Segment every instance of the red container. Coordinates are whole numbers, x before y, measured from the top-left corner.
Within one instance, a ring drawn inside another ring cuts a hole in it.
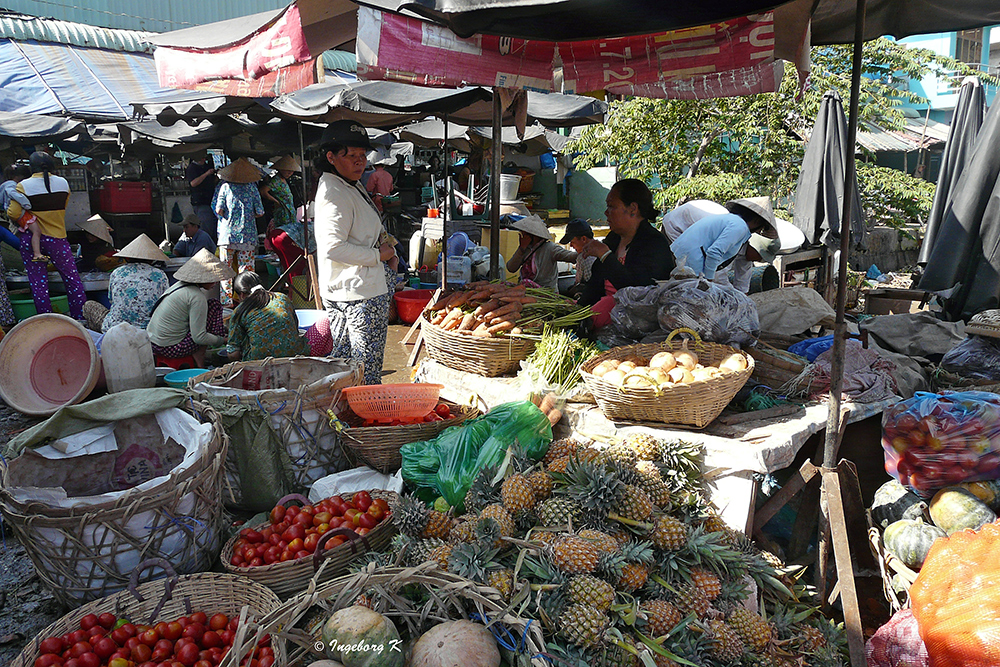
[[[102,213],[123,214],[141,214],[152,213],[152,188],[150,182],[109,181],[102,185],[100,191],[100,209]]]
[[[434,290],[428,289],[419,289],[415,290],[404,290],[394,294],[399,319],[405,323],[411,324],[415,322],[426,307],[432,297]]]

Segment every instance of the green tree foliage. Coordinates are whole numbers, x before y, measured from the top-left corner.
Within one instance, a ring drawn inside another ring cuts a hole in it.
[[[577,153],[575,163],[579,169],[616,164],[622,177],[635,177],[655,185],[656,204],[665,209],[689,199],[704,198],[718,201],[752,195],[770,195],[778,208],[786,207],[793,196],[804,151],[803,135],[807,135],[826,90],[839,91],[846,109],[850,95],[851,47],[847,46],[814,47],[809,88],[802,93],[794,67],[788,66],[778,92],[743,97],[693,101],[634,98],[612,102],[606,125],[589,127],[568,149]],[[903,128],[902,104],[927,101],[907,88],[908,79],[919,80],[930,74],[952,78],[957,86],[963,77],[975,73],[989,83],[999,83],[960,62],[882,38],[865,44],[860,103],[860,120],[890,129]],[[933,196],[933,185],[897,170],[859,163],[857,176],[870,222],[893,223],[926,218]],[[864,161],[872,159],[859,147]]]

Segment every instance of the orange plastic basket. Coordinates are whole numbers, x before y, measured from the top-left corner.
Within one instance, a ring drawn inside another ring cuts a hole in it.
[[[437,405],[443,385],[426,383],[400,383],[402,384],[366,385],[345,388],[341,391],[353,412],[363,419],[389,421],[397,419],[418,418],[427,415]]]

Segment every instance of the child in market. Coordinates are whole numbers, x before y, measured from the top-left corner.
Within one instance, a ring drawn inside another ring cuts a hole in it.
[[[567,292],[569,296],[575,297],[582,293],[584,285],[590,278],[593,265],[596,261],[596,257],[587,257],[581,252],[589,241],[594,239],[594,234],[589,222],[581,218],[575,218],[567,224],[564,236],[558,241],[562,245],[568,244],[577,254],[575,283]]]
[[[0,187],[0,210],[6,211],[11,201],[17,201],[23,210],[23,214],[15,222],[22,233],[30,233],[33,261],[41,261],[48,262],[49,258],[41,253],[40,246],[40,229],[36,217],[31,211],[31,202],[24,194],[17,191],[16,186],[22,180],[31,176],[31,169],[26,165],[10,165],[4,171],[4,180]]]

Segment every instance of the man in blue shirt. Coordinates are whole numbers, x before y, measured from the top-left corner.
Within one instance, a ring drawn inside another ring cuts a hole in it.
[[[777,236],[773,212],[769,197],[756,197],[730,201],[725,205],[729,212],[703,217],[682,232],[670,246],[679,266],[683,264],[693,270],[695,274],[713,278],[717,269],[735,257],[754,234],[774,240]]]
[[[173,252],[176,257],[192,257],[203,248],[214,254],[216,249],[216,245],[212,239],[205,231],[200,229],[200,221],[197,215],[192,214],[185,217],[183,224],[183,234],[176,244],[174,248]]]

